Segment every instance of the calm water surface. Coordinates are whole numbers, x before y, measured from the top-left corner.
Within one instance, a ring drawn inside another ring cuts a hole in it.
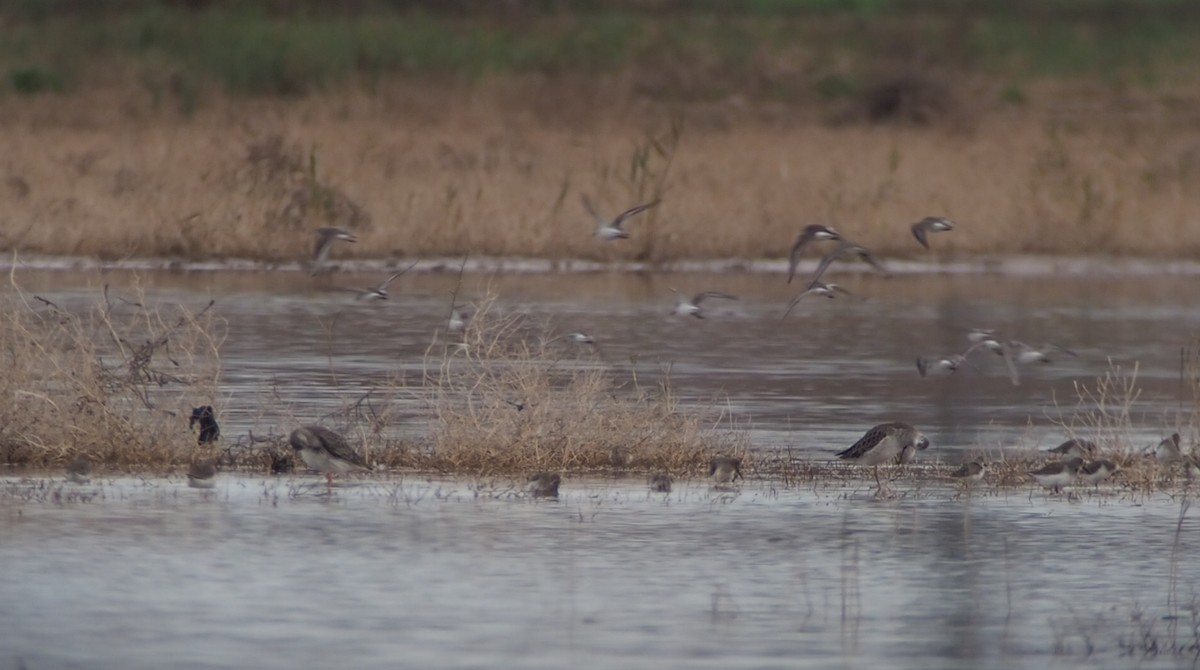
[[[1176,541],[1181,496],[1134,497],[1112,489],[1066,502],[1023,488],[956,499],[952,490],[900,488],[901,500],[873,502],[868,487],[785,490],[754,480],[737,495],[716,495],[699,482],[684,483],[670,497],[648,496],[640,480],[565,481],[563,500],[544,503],[489,489],[476,496],[468,482],[372,481],[321,496],[317,478],[269,479],[223,474],[217,490],[204,496],[173,478],[98,480],[93,485],[37,487],[14,472],[0,487],[0,668],[259,667],[831,667],[1193,667],[1192,655],[1124,656],[1121,643],[1143,637],[1134,612],[1161,642],[1191,642],[1188,606],[1200,588],[1195,522],[1189,514]],[[745,274],[603,275],[466,277],[463,303],[494,290],[499,310],[527,312],[559,332],[589,331],[622,378],[651,379],[667,366],[686,405],[724,408],[757,448],[826,458],[880,421],[908,419],[929,433],[934,446],[924,457],[956,461],[969,451],[1049,447],[1064,439],[1076,403],[1075,382],[1091,384],[1113,366],[1136,371],[1140,394],[1130,410],[1136,448],[1191,422],[1190,407],[1180,401],[1180,351],[1200,330],[1200,283],[1191,278],[844,277],[844,283],[867,300],[806,300],[786,322],[779,317],[794,291],[780,277]],[[285,433],[299,420],[314,420],[396,377],[415,386],[397,430],[418,437],[429,432],[418,386],[425,352],[445,322],[456,277],[444,273],[402,277],[386,303],[359,304],[337,286],[374,284],[380,277],[340,275],[318,284],[297,273],[119,273],[19,272],[22,289],[74,310],[93,303],[103,285],[132,300],[140,284],[148,301],[202,306],[212,298],[227,326],[218,409],[227,440],[248,431]],[[918,378],[914,357],[960,352],[971,327],[991,327],[1029,343],[1055,342],[1079,354],[1026,370],[1021,386],[1011,386],[1001,362],[980,356],[977,367],[943,378]],[[672,289],[737,293],[738,302],[714,301],[705,320],[671,318]]]
[[[565,480],[559,501],[536,501],[507,493],[476,495],[464,481],[375,480],[323,495],[319,478],[269,479],[222,475],[211,493],[188,489],[181,479],[105,480],[84,486],[54,484],[48,489],[12,476],[0,483],[0,596],[0,667],[48,668],[233,667],[673,668],[862,667],[1190,667],[1195,656],[1126,657],[1121,645],[1143,640],[1136,611],[1161,641],[1193,642],[1188,616],[1170,597],[1192,606],[1200,572],[1196,521],[1188,515],[1176,545],[1180,503],[1165,496],[1137,497],[1103,490],[1069,503],[1025,490],[982,491],[968,499],[934,487],[886,503],[870,500],[867,487],[777,490],[753,481],[736,494],[711,492],[701,482],[681,483],[672,495],[648,495],[640,480]],[[1185,618],[1173,637],[1169,615]]]

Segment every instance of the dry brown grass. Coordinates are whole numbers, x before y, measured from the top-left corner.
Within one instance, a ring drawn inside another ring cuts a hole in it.
[[[220,372],[218,351],[223,335],[223,322],[211,312],[212,304],[193,309],[180,305],[160,306],[147,304],[142,295],[111,296],[106,288],[86,310],[69,309],[23,291],[13,282],[14,293],[6,299],[0,329],[0,351],[5,359],[0,388],[0,463],[36,466],[61,465],[83,452],[98,464],[143,469],[187,461],[194,456],[196,437],[187,431],[187,419],[194,404],[211,404]]]
[[[292,261],[310,253],[313,227],[339,224],[359,231],[361,242],[336,253],[360,257],[491,255],[666,261],[689,258],[781,257],[801,225],[825,222],[889,256],[925,257],[904,225],[928,214],[948,215],[962,225],[933,244],[939,257],[1000,253],[1194,255],[1200,247],[1200,129],[1166,103],[1059,86],[1029,94],[1033,102],[1016,109],[979,105],[967,123],[948,125],[829,125],[806,109],[746,105],[735,100],[671,107],[638,97],[620,76],[573,83],[512,76],[467,86],[391,81],[369,94],[351,89],[295,100],[213,100],[188,119],[156,107],[145,93],[113,84],[65,97],[1,100],[0,179],[7,204],[0,218],[0,246],[31,252],[103,256],[247,257]],[[616,211],[662,191],[664,203],[630,223],[633,240],[600,245],[579,200],[585,192],[605,211]],[[672,146],[674,120],[683,120],[677,146]]]
[[[532,324],[523,314],[498,314],[490,298],[479,304],[460,341],[444,342],[431,348],[425,384],[429,389],[434,422],[431,444],[419,464],[436,470],[480,475],[547,470],[577,472],[648,471],[667,470],[677,475],[701,473],[718,452],[748,457],[748,434],[734,429],[727,414],[715,407],[709,412],[681,410],[666,369],[649,384],[636,376],[626,385],[614,380],[614,368],[593,345],[577,343],[545,324]]]

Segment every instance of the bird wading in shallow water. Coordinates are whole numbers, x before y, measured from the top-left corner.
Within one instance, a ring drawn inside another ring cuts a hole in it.
[[[200,445],[208,444],[216,441],[220,436],[220,429],[215,417],[215,413],[213,407],[209,405],[194,408],[189,419],[189,429],[194,429],[197,424],[199,424],[199,431],[197,442]]]
[[[859,440],[848,448],[836,454],[838,458],[862,465],[873,466],[878,495],[884,491],[884,486],[879,477],[879,465],[900,465],[911,461],[916,452],[929,448],[929,439],[910,424],[902,422],[890,422],[877,425],[868,430]]]
[[[289,443],[308,467],[326,474],[327,486],[331,488],[333,475],[356,471],[371,471],[371,467],[347,442],[342,436],[333,431],[318,425],[309,425],[294,429],[289,438]]]

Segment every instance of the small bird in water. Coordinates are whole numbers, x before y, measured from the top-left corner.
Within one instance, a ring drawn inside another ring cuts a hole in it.
[[[192,413],[189,419],[189,430],[195,429],[196,424],[199,424],[199,431],[197,442],[200,445],[208,444],[216,441],[220,436],[220,429],[215,417],[215,411],[211,405],[192,408]]]
[[[326,473],[328,487],[332,486],[333,474],[342,474],[353,471],[371,471],[372,467],[347,442],[340,434],[319,425],[307,425],[294,430],[289,437],[289,442],[304,462],[308,468]]]
[[[787,283],[791,283],[803,249],[810,243],[814,241],[841,240],[840,234],[833,228],[817,224],[810,224],[801,231],[794,242],[789,252],[789,262]]]
[[[1052,492],[1061,493],[1064,486],[1072,483],[1083,464],[1083,460],[1079,456],[1063,461],[1051,463],[1029,473],[1040,485]]]
[[[413,268],[418,263],[415,262],[408,267],[396,272],[372,288],[349,288],[345,290],[357,293],[356,299],[379,300],[385,300],[389,298],[389,294],[387,288],[393,281]]]
[[[215,476],[217,472],[215,462],[206,460],[193,463],[190,467],[187,473],[188,486],[192,488],[203,489],[211,489],[215,487]]]
[[[942,217],[927,217],[911,225],[912,233],[916,240],[926,249],[930,249],[927,239],[928,233],[951,231],[954,227],[953,222],[946,218]]]
[[[1173,433],[1172,435],[1160,441],[1155,448],[1155,456],[1158,462],[1163,465],[1170,464],[1180,461],[1183,457],[1182,449],[1180,445],[1181,439],[1179,433]]]
[[[697,294],[689,300],[686,298],[675,289],[669,289],[676,294],[677,298],[672,314],[678,316],[692,316],[696,318],[703,318],[703,309],[701,305],[704,300],[709,298],[731,300],[738,300],[737,296],[723,293],[710,291],[702,292]]]
[[[740,469],[741,460],[735,457],[722,455],[713,457],[710,462],[709,476],[717,487],[730,484],[737,479],[743,478]]]
[[[970,486],[982,480],[986,475],[988,471],[987,465],[976,461],[963,463],[961,467],[950,475],[962,482],[966,486]]]
[[[460,307],[452,307],[447,326],[448,331],[452,333],[464,332],[470,318]]]
[[[622,227],[629,218],[659,204],[659,199],[651,202],[633,207],[619,214],[611,220],[604,217],[597,212],[586,195],[582,195],[583,206],[596,222],[595,236],[603,240],[627,239],[630,235]]]
[[[339,240],[354,243],[358,242],[356,236],[350,232],[340,228],[332,227],[324,227],[316,229],[317,241],[311,261],[311,274],[316,275],[322,271],[322,267],[328,259],[333,244]]]
[[[1112,461],[1104,459],[1099,459],[1087,463],[1079,470],[1079,476],[1084,482],[1092,484],[1098,487],[1099,483],[1107,479],[1119,471],[1119,467]]]
[[[1094,442],[1086,439],[1078,438],[1072,438],[1051,449],[1047,450],[1047,454],[1054,454],[1066,458],[1090,458],[1097,452],[1097,448]]]
[[[651,492],[670,493],[672,489],[672,478],[668,472],[664,471],[660,471],[651,476],[648,481]]]
[[[89,482],[92,469],[92,463],[90,457],[84,453],[79,453],[65,468],[67,478],[70,482],[78,484],[85,484]]]
[[[527,487],[527,491],[531,497],[538,498],[559,498],[559,488],[561,481],[561,477],[558,473],[540,472],[529,477]]]

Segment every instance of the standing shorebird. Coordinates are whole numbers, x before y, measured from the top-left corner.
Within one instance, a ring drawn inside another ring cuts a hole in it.
[[[928,233],[943,232],[953,230],[954,226],[952,221],[943,217],[927,217],[911,225],[911,230],[914,237],[923,248],[930,249],[927,239]]]
[[[1081,458],[1075,457],[1067,460],[1048,464],[1029,473],[1040,485],[1052,492],[1061,493],[1063,488],[1073,482],[1084,461]]]
[[[651,492],[670,493],[672,489],[672,479],[670,474],[665,471],[661,471],[651,476],[648,481]]]
[[[464,332],[471,317],[459,308],[455,306],[451,308],[451,312],[447,324],[448,332],[455,333]]]
[[[1158,462],[1165,465],[1174,463],[1183,459],[1182,447],[1180,446],[1181,438],[1178,433],[1174,433],[1170,436],[1160,441],[1155,448],[1155,456]]]
[[[879,494],[884,491],[884,487],[879,477],[879,465],[900,465],[911,461],[916,451],[927,449],[929,445],[929,439],[910,424],[902,422],[891,422],[877,425],[868,430],[858,441],[848,448],[836,454],[838,458],[873,467]]]
[[[689,300],[675,289],[669,289],[677,295],[676,302],[671,314],[678,316],[692,316],[696,318],[703,318],[703,309],[701,305],[704,300],[710,298],[730,300],[738,300],[737,296],[723,293],[710,291],[702,292],[697,294]]]
[[[385,300],[389,298],[389,294],[387,288],[394,280],[411,270],[418,262],[414,262],[406,268],[396,272],[375,286],[370,288],[349,288],[345,290],[357,293],[356,299],[379,300]]]
[[[1078,475],[1084,482],[1092,484],[1098,487],[1098,484],[1119,471],[1119,467],[1112,461],[1104,459],[1099,459],[1085,464],[1079,471]]]
[[[354,234],[341,228],[331,227],[323,227],[316,230],[317,240],[311,262],[311,274],[315,275],[320,273],[330,254],[332,245],[339,240],[355,244],[358,240]]]
[[[810,243],[814,241],[835,240],[840,240],[841,236],[837,231],[830,227],[817,224],[810,224],[801,231],[794,242],[789,252],[788,283],[791,283],[803,249]]]
[[[1053,448],[1045,452],[1066,458],[1090,458],[1097,452],[1097,448],[1094,442],[1086,439],[1078,438],[1072,438]]]
[[[987,464],[975,461],[963,463],[962,466],[950,475],[952,477],[963,483],[964,487],[970,487],[984,478],[988,471]]]
[[[722,455],[713,457],[710,462],[709,476],[717,487],[727,485],[740,478],[744,479],[740,470],[741,459],[735,457]]]
[[[188,486],[192,488],[203,489],[211,489],[215,487],[215,478],[217,471],[215,462],[207,460],[197,462],[191,465],[187,473]]]
[[[85,484],[89,482],[92,469],[92,463],[90,457],[84,453],[80,453],[65,468],[67,478],[70,482],[78,484]]]
[[[608,219],[597,212],[586,195],[582,195],[583,206],[596,222],[595,236],[606,241],[629,238],[629,233],[624,230],[623,226],[627,220],[649,208],[656,206],[661,201],[657,200],[633,207],[619,214],[614,219]]]
[[[527,488],[527,492],[534,498],[544,497],[549,498],[559,498],[559,486],[561,482],[561,477],[558,473],[540,472],[534,474],[528,479]]]
[[[308,425],[296,429],[290,434],[289,441],[308,468],[326,473],[327,487],[331,488],[333,475],[356,471],[369,471],[373,468],[354,450],[340,434],[318,425]]]

